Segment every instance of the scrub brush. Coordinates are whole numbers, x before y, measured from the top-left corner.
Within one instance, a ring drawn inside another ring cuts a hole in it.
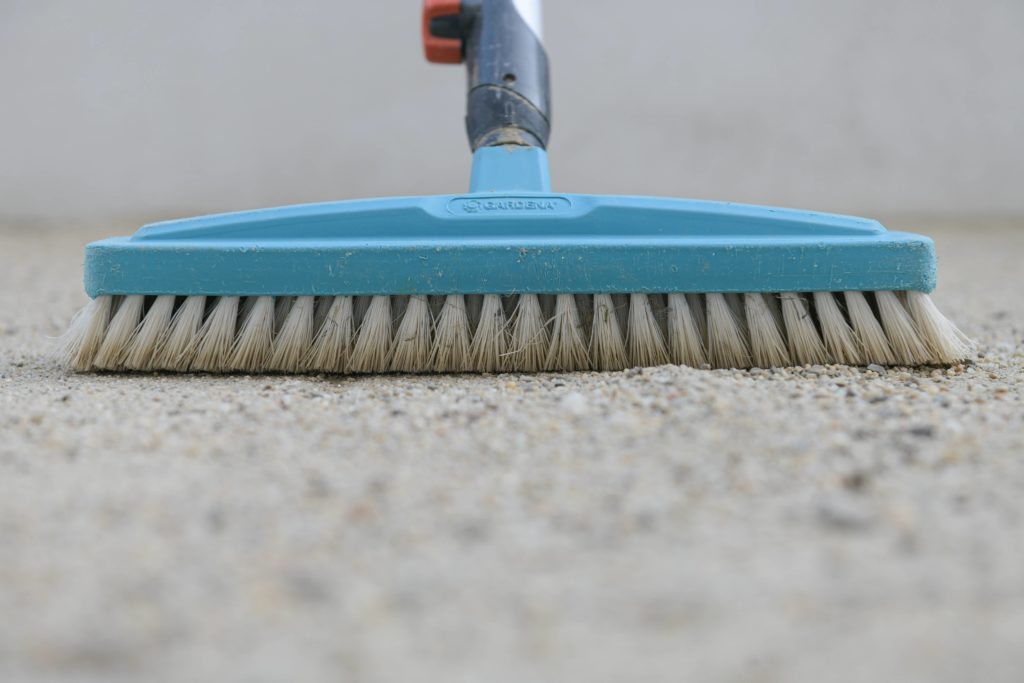
[[[822,213],[682,199],[552,193],[545,150],[550,132],[548,66],[540,38],[540,0],[426,0],[423,13],[424,46],[429,61],[467,64],[469,77],[466,125],[474,158],[468,194],[358,200],[294,206],[185,219],[144,226],[133,235],[91,243],[86,249],[85,288],[92,301],[77,315],[61,343],[62,356],[73,370],[286,373],[464,372],[610,370],[671,363],[697,367],[736,368],[823,364],[941,365],[961,362],[972,354],[972,343],[938,311],[928,295],[936,283],[934,244],[927,237],[885,230],[877,221]]]

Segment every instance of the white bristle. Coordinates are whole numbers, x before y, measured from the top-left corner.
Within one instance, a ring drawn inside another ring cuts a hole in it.
[[[550,344],[545,363],[546,370],[571,371],[589,369],[590,363],[587,347],[574,295],[570,294],[557,294],[554,315],[552,322]]]
[[[396,333],[404,316],[409,300],[409,295],[395,295],[391,297],[391,305],[392,321],[393,335]]]
[[[799,365],[827,363],[826,349],[816,328],[807,302],[802,294],[791,292],[783,292],[781,296],[783,317],[786,329],[790,358]]]
[[[922,292],[908,291],[906,295],[907,308],[915,324],[932,356],[932,363],[954,363],[968,358],[971,354],[973,346],[970,340],[950,321],[941,313],[928,295]]]
[[[192,363],[192,370],[208,372],[222,372],[230,369],[231,352],[234,344],[240,298],[236,296],[222,296],[217,299],[213,309],[207,317],[200,331],[196,353]]]
[[[239,311],[239,321],[243,321],[247,319],[259,298],[258,296],[245,296],[240,298]]]
[[[352,342],[354,335],[354,298],[350,296],[336,296],[331,298],[331,304],[317,332],[305,364],[308,369],[317,371],[338,373],[347,371],[351,356]]]
[[[446,299],[446,295],[430,295],[428,298],[428,303],[430,307],[432,318],[433,320],[437,320],[441,316]]]
[[[372,296],[368,307],[360,325],[350,363],[350,371],[358,373],[379,373],[387,370],[387,362],[392,340],[392,318],[390,297],[385,295]]]
[[[668,354],[660,327],[656,320],[647,295],[642,293],[634,293],[630,295],[629,322],[627,333],[627,349],[630,363],[635,366],[654,366],[667,364],[669,360]]]
[[[467,316],[469,323],[471,332],[475,331],[479,323],[482,311],[483,299],[483,295],[479,294],[465,295]]]
[[[737,293],[724,293],[724,297],[731,310],[743,337],[749,343],[749,333],[744,305],[744,296]]]
[[[353,321],[357,333],[368,310],[373,297],[371,296],[353,296]]]
[[[129,344],[140,324],[145,299],[144,295],[130,295],[122,298],[121,302],[109,324],[105,337],[93,361],[93,365],[98,369],[109,370],[115,370],[122,369]]]
[[[615,304],[612,297],[608,294],[595,294],[593,298],[593,311],[589,351],[593,367],[601,371],[620,370],[628,368],[628,361],[618,316],[615,311]]]
[[[311,296],[296,297],[285,321],[274,340],[272,353],[269,363],[269,370],[280,372],[298,372],[304,369],[302,363],[310,351],[312,345],[314,330],[315,298]]]
[[[629,327],[630,294],[612,294],[611,297],[613,304],[613,310],[618,319],[619,328],[622,332],[624,341]]]
[[[693,318],[697,324],[697,328],[706,352],[708,339],[707,332],[707,322],[706,309],[704,303],[704,296],[699,294],[684,294]]]
[[[112,306],[112,296],[99,296],[92,300],[75,314],[67,331],[57,342],[57,352],[59,356],[68,367],[76,371],[86,371],[92,368],[92,362],[104,339],[109,322]]]
[[[391,350],[390,369],[397,372],[421,372],[425,370],[429,361],[431,348],[431,314],[427,295],[414,295],[409,298],[395,336]]]
[[[503,304],[499,296],[491,294],[483,296],[479,320],[469,350],[471,368],[476,371],[485,372],[497,372],[506,368],[508,347],[508,329]]]
[[[670,293],[667,298],[667,330],[668,344],[671,362],[692,367],[700,367],[707,363],[706,353],[697,323],[691,310],[685,294],[679,293]]]
[[[864,361],[853,332],[836,300],[831,292],[815,292],[813,296],[814,306],[820,326],[823,340],[830,362],[835,363],[853,365],[863,364]]]
[[[707,330],[708,340],[707,349],[711,366],[718,368],[745,368],[751,365],[750,353],[739,322],[724,296],[719,293],[708,293],[706,297]]]
[[[782,310],[781,299],[781,295],[770,293],[763,293],[763,297],[776,323],[777,328],[784,333],[785,329],[785,325]]]
[[[291,296],[281,296],[276,298],[275,304],[274,321],[274,332],[275,336],[280,332],[287,318],[289,312],[294,301],[295,297]]]
[[[847,310],[855,337],[860,347],[863,361],[868,364],[873,363],[884,365],[891,365],[897,362],[885,333],[864,294],[859,291],[846,291],[844,295]]]
[[[891,291],[877,291],[875,295],[883,328],[899,363],[910,365],[917,365],[929,362],[930,356],[913,321],[895,293]]]
[[[666,351],[667,353],[669,348],[668,341],[668,309],[667,296],[662,294],[653,294],[649,293],[647,296],[654,319],[658,326],[665,344]]]
[[[334,296],[317,296],[315,300],[313,324],[314,331],[319,331],[327,317],[335,298]]]
[[[246,302],[246,306],[249,310],[240,314],[241,326],[233,347],[228,365],[230,369],[249,373],[266,371],[273,348],[275,321],[275,302],[273,297],[268,296],[250,297],[253,302]]]
[[[584,338],[589,340],[591,333],[593,322],[593,296],[588,294],[575,294],[574,296]]]
[[[523,372],[535,372],[543,369],[549,345],[549,335],[538,296],[534,294],[524,294],[519,297],[513,318],[510,357],[511,367]]]
[[[501,296],[502,305],[505,319],[510,321],[514,316],[519,297],[515,295],[509,295],[505,296]]]
[[[430,368],[437,372],[464,372],[470,370],[470,329],[463,295],[448,295],[442,308],[440,315],[435,322],[435,333],[429,361]]]
[[[176,297],[172,295],[162,295],[156,297],[144,317],[141,325],[136,332],[127,351],[124,362],[124,367],[135,370],[148,371],[153,369],[152,362],[159,343],[170,327]]]
[[[850,291],[837,301],[835,292],[793,293],[626,294],[488,295],[260,296],[238,297],[147,295],[99,296],[78,313],[58,345],[63,363],[76,371],[117,370],[373,373],[615,370],[672,363],[696,367],[737,368],[827,364],[950,364],[969,359],[974,344],[943,315],[925,293],[883,291],[868,293]],[[357,323],[357,309],[365,310]]]
[[[206,304],[206,296],[187,296],[173,316],[167,335],[159,342],[153,361],[153,368],[178,372],[188,371],[195,352],[199,331],[202,325]]]
[[[744,297],[745,316],[750,343],[750,351],[754,365],[763,368],[788,366],[792,364],[787,348],[783,333],[767,299],[762,293],[747,293]]]

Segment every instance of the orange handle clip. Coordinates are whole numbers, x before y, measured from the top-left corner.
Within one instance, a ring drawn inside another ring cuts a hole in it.
[[[428,61],[436,63],[458,64],[462,62],[462,39],[437,37],[430,33],[430,23],[432,18],[460,14],[460,0],[424,0],[422,30],[425,55]]]

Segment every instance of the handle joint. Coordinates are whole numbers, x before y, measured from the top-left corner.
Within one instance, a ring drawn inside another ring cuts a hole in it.
[[[471,149],[475,151],[483,147],[512,145],[545,148],[550,134],[550,91],[547,56],[534,27],[539,25],[539,2],[529,6],[534,10],[527,19],[520,14],[516,0],[424,0],[424,37],[428,60],[450,63],[465,61],[468,75],[466,127]]]

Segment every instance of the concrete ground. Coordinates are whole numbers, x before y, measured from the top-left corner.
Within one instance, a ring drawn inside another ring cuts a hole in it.
[[[780,372],[703,371],[671,367],[608,374],[386,377],[74,376],[60,371],[46,355],[47,335],[57,335],[83,300],[79,268],[84,242],[120,230],[95,224],[68,229],[7,223],[0,235],[0,680],[424,681],[1019,681],[1024,663],[1024,268],[1024,226],[947,226],[909,221],[890,226],[933,234],[941,256],[938,304],[982,345],[977,363],[952,369],[875,372],[833,367]]]

